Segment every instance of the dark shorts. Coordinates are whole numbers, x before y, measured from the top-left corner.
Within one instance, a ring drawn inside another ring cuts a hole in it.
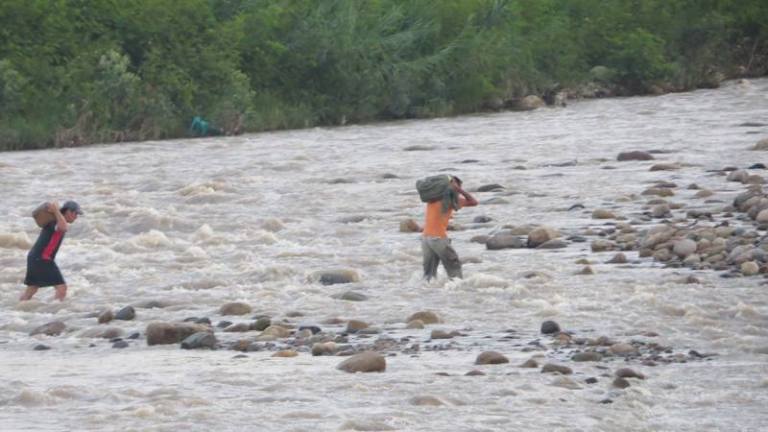
[[[37,258],[28,257],[27,262],[27,270],[24,283],[28,286],[46,287],[48,286],[61,285],[66,283],[58,267],[54,261],[48,261]]]

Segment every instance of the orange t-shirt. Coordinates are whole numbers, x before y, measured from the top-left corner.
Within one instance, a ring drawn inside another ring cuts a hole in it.
[[[424,228],[422,234],[426,237],[435,237],[446,238],[448,225],[453,212],[453,208],[449,208],[446,212],[442,212],[442,201],[435,201],[427,204]],[[464,201],[463,197],[459,197],[459,207],[463,206]]]

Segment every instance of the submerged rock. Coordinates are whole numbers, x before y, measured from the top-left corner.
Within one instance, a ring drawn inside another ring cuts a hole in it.
[[[337,369],[340,370],[351,373],[364,372],[362,373],[373,372],[384,372],[386,369],[386,360],[382,355],[372,351],[366,351],[352,356],[337,365]]]
[[[477,356],[475,364],[480,365],[496,364],[500,364],[509,363],[508,358],[502,354],[494,351],[486,351]]]
[[[131,306],[126,306],[118,311],[115,315],[115,319],[118,320],[132,320],[135,318],[136,314],[135,309]]]
[[[561,329],[558,323],[554,321],[548,320],[549,321],[544,321],[541,325],[540,331],[544,334],[552,334],[557,333],[561,331]]]
[[[643,161],[654,160],[654,156],[649,153],[644,151],[630,151],[624,152],[619,153],[617,157],[617,161]]]
[[[153,322],[148,325],[145,332],[148,345],[169,344],[173,344],[178,343],[190,336],[199,332],[212,332],[210,327],[202,325],[189,323],[179,323]]]
[[[206,331],[198,332],[191,335],[184,339],[181,344],[181,348],[186,349],[198,349],[203,348],[214,349],[216,345],[217,340],[213,333]]]
[[[360,281],[360,278],[358,274],[355,270],[327,270],[313,273],[310,278],[315,281],[323,285],[329,285],[351,283]]]
[[[238,316],[247,314],[251,312],[252,310],[251,306],[245,303],[239,302],[232,302],[224,304],[220,307],[219,312],[221,316],[233,315]]]
[[[39,334],[43,334],[49,336],[57,336],[64,332],[66,325],[61,320],[56,320],[45,324],[34,329],[30,332],[30,336],[34,336]]]
[[[425,324],[432,324],[441,323],[442,321],[436,313],[429,311],[421,311],[411,315],[411,316],[406,319],[406,323],[409,323],[413,321],[418,320]]]

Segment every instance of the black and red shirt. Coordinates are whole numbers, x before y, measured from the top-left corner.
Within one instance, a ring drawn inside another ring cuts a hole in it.
[[[28,255],[29,258],[41,259],[47,261],[53,261],[56,255],[66,233],[56,229],[56,222],[54,221],[44,226],[37,240],[30,251]]]

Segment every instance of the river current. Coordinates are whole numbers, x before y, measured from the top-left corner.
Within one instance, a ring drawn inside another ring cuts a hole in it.
[[[768,426],[768,288],[763,277],[721,278],[720,272],[669,268],[629,251],[629,265],[603,264],[613,253],[591,253],[588,241],[557,250],[522,249],[491,251],[469,239],[511,225],[546,224],[569,236],[607,223],[590,217],[592,210],[603,207],[632,218],[646,202],[639,194],[656,180],[681,185],[670,200],[701,209],[725,207],[744,187],[714,172],[728,166],[745,168],[768,157],[749,148],[768,135],[768,78],[680,94],[574,102],[564,108],[188,140],[133,143],[0,154],[0,429],[8,431],[116,430],[157,431],[195,430],[612,431],[760,431]],[[273,351],[183,350],[176,345],[147,346],[142,337],[117,350],[106,340],[87,337],[87,330],[98,326],[92,313],[136,304],[136,319],[109,323],[128,334],[144,331],[148,323],[198,317],[221,321],[219,306],[233,300],[250,304],[254,314],[327,328],[327,318],[361,319],[381,329],[380,334],[421,344],[421,352],[388,356],[384,373],[348,374],[335,369],[343,356],[313,356],[304,350],[292,358],[272,357]],[[577,336],[625,339],[650,331],[659,335],[653,339],[680,352],[716,353],[704,360],[654,366],[629,365],[647,376],[623,390],[613,387],[605,369],[594,363],[573,363],[572,388],[554,383],[555,376],[517,366],[534,354],[502,338],[512,329],[522,340],[551,341],[538,332],[544,320],[553,320]],[[437,281],[422,282],[419,234],[399,232],[399,222],[410,217],[421,223],[424,211],[413,184],[423,176],[446,172],[460,176],[469,191],[495,182],[505,189],[474,193],[481,205],[456,212],[453,243],[464,263],[464,280],[447,280],[441,267]],[[39,232],[29,214],[41,201],[76,199],[87,213],[71,226],[56,259],[70,287],[65,303],[54,302],[52,288],[43,288],[31,302],[19,303],[27,252]],[[359,283],[325,286],[311,278],[316,271],[347,268],[360,274]],[[421,310],[435,311],[445,322],[422,329],[405,329],[406,317]],[[497,350],[510,358],[508,365],[474,366],[475,357],[484,350]],[[660,150],[653,162],[617,162],[617,153],[632,150]],[[61,336],[28,335],[33,328],[54,320],[63,320],[68,328]],[[462,332],[453,342],[430,341],[431,329]],[[715,192],[708,202],[692,198],[691,182]],[[340,300],[338,294],[351,290],[368,296],[364,302]],[[580,257],[592,261],[595,275],[578,275]],[[679,171],[649,171],[658,162],[680,163]],[[419,396],[433,396],[442,405],[413,403]],[[679,283],[692,274],[702,283]],[[476,216],[488,216],[492,222],[474,223]],[[162,308],[138,307],[157,300]],[[586,377],[598,377],[597,384],[584,384]],[[465,376],[475,368],[486,375]],[[50,350],[32,350],[41,343]]]

